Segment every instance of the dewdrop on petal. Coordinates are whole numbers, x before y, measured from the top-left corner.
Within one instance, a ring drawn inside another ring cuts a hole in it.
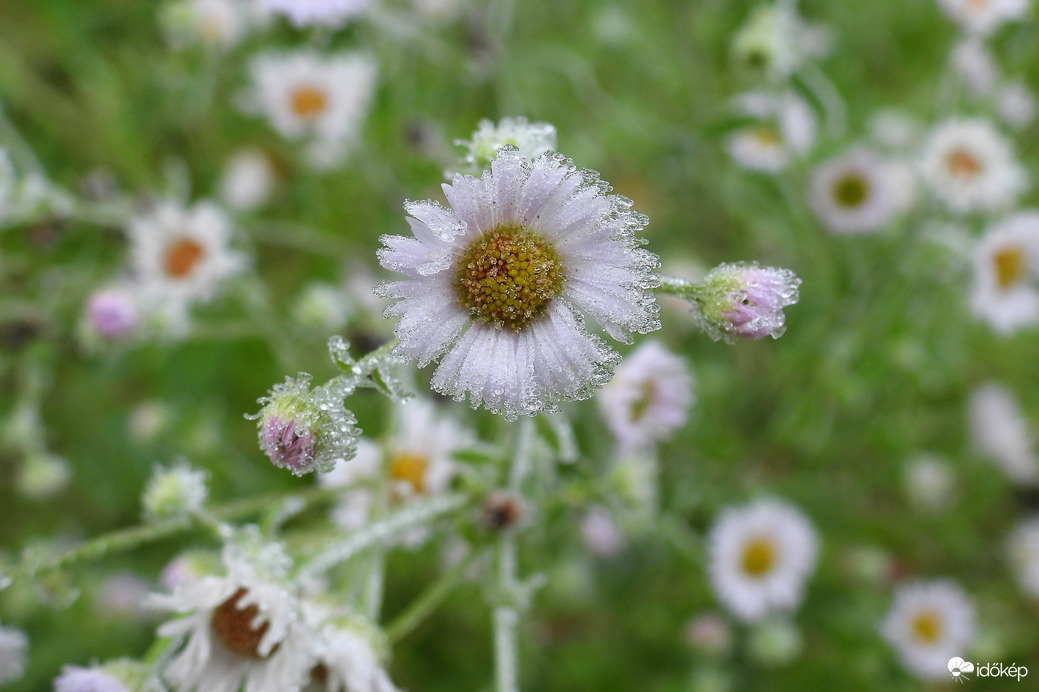
[[[496,123],[488,119],[481,120],[470,140],[456,140],[455,145],[467,148],[467,152],[463,160],[474,173],[488,168],[500,149],[507,145],[515,146],[528,160],[533,160],[542,154],[557,150],[557,133],[554,126],[546,122],[530,123],[525,117],[504,118]]]
[[[334,386],[310,388],[311,375],[300,373],[296,378],[286,377],[286,382],[273,386],[270,395],[259,400],[264,406],[258,414],[246,418],[259,420],[259,439],[260,447],[276,467],[288,469],[295,475],[302,475],[314,471],[329,472],[341,461],[352,459],[356,452],[359,432],[354,415],[344,408],[342,403],[345,393]]]
[[[782,309],[796,303],[799,297],[798,289],[802,281],[789,269],[759,266],[755,263],[721,264],[711,271],[695,289],[695,318],[699,326],[714,340],[724,339],[731,344],[735,338],[759,339],[769,336],[779,338],[785,331],[785,316]]]
[[[180,516],[195,512],[201,508],[208,495],[206,484],[208,472],[191,468],[187,463],[182,461],[170,468],[156,466],[143,494],[142,501],[145,516],[152,521]]]

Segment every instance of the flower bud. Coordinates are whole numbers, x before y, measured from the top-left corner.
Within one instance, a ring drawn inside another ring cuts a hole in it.
[[[157,520],[174,517],[193,512],[201,508],[207,497],[206,479],[208,474],[204,471],[192,469],[187,463],[181,462],[169,469],[160,466],[156,466],[143,494],[142,501],[145,516],[150,519]]]
[[[302,475],[313,471],[328,472],[340,461],[350,460],[355,455],[360,431],[356,427],[356,420],[352,413],[344,408],[342,393],[337,394],[334,388],[318,387],[310,390],[310,375],[302,373],[296,378],[287,377],[285,382],[274,386],[269,396],[259,399],[264,406],[258,414],[246,418],[257,418],[259,427],[259,445],[276,467],[288,469],[295,475]]]
[[[711,271],[696,288],[697,322],[714,340],[723,339],[731,343],[736,338],[760,339],[769,336],[777,338],[785,332],[785,318],[783,308],[796,303],[799,298],[798,291],[801,281],[792,271],[782,268],[762,267],[754,263],[721,264]]]
[[[90,298],[87,305],[87,317],[89,325],[93,332],[107,340],[119,340],[129,335],[139,323],[138,307],[132,295],[128,291],[112,288],[96,291]]]

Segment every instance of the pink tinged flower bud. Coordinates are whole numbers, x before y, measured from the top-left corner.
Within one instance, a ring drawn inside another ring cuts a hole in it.
[[[126,336],[138,325],[138,311],[133,299],[129,294],[118,290],[109,289],[96,292],[90,298],[87,309],[90,324],[98,334],[106,338],[116,340]]]
[[[798,291],[801,281],[792,271],[782,268],[762,267],[754,263],[722,264],[710,272],[698,287],[699,323],[712,338],[732,341],[733,337],[759,339],[769,336],[777,338],[785,332],[785,318],[783,308],[796,303],[799,298]]]
[[[313,432],[304,428],[297,430],[300,422],[294,418],[285,419],[275,414],[265,417],[263,424],[261,446],[275,466],[288,469],[297,473],[305,471],[313,462],[316,450],[315,437]]]

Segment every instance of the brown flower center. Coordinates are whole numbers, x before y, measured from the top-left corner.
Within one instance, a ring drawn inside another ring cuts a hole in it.
[[[958,148],[947,154],[946,164],[950,174],[957,178],[968,179],[972,179],[981,172],[982,166],[976,157],[970,152],[962,148]]]
[[[265,658],[258,653],[259,644],[269,628],[269,623],[265,621],[258,627],[253,627],[253,621],[259,612],[256,605],[250,605],[244,608],[237,608],[237,602],[248,592],[243,588],[239,588],[233,595],[214,610],[211,621],[211,627],[220,640],[233,652],[243,657],[254,658]]]
[[[168,276],[179,279],[189,276],[193,272],[197,265],[205,257],[205,248],[199,243],[192,239],[186,237],[182,237],[167,246],[165,254],[165,271]]]
[[[413,492],[417,494],[423,494],[426,490],[426,474],[429,464],[428,457],[410,452],[402,452],[393,457],[390,466],[390,477],[396,483],[406,483],[410,485]]]
[[[520,331],[544,312],[552,298],[561,290],[564,280],[563,264],[553,247],[541,236],[523,228],[501,226],[476,239],[461,256],[456,264],[455,287],[460,304],[469,310],[474,318],[486,324]]]
[[[856,173],[851,173],[838,178],[833,187],[833,196],[838,205],[844,208],[857,208],[865,202],[869,195],[869,186],[866,180],[860,175]]]
[[[312,85],[305,85],[296,88],[290,96],[291,110],[298,118],[308,123],[312,123],[326,111],[328,106],[328,95],[326,90]]]
[[[1003,248],[996,252],[992,257],[997,283],[1001,289],[1008,289],[1020,282],[1024,275],[1026,267],[1024,248],[1019,245],[1011,245]]]
[[[741,560],[741,567],[745,573],[754,577],[763,577],[772,570],[778,557],[773,541],[764,537],[758,537],[747,541],[744,547]]]
[[[917,640],[926,644],[934,644],[940,639],[942,632],[943,621],[940,614],[931,610],[921,610],[913,616],[911,623],[911,631],[913,635]]]

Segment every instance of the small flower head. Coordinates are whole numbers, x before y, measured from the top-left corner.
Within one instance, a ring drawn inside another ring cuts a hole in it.
[[[904,471],[904,482],[905,492],[911,504],[921,511],[937,513],[951,505],[954,499],[956,479],[952,470],[945,460],[929,455],[920,455],[909,462]]]
[[[145,516],[153,520],[157,520],[179,516],[197,511],[204,503],[208,493],[206,485],[208,473],[202,470],[192,469],[186,462],[181,462],[170,468],[156,467],[145,489],[142,500]]]
[[[554,126],[546,122],[530,123],[525,117],[503,118],[497,123],[487,119],[481,120],[470,140],[456,140],[455,145],[464,147],[467,151],[463,160],[475,173],[487,169],[501,148],[507,145],[514,146],[531,161],[544,153],[557,150],[557,134]]]
[[[1010,214],[989,227],[975,245],[973,262],[974,270],[970,302],[973,313],[986,322],[998,333],[1007,334],[1039,323],[1039,211],[1029,210]]]
[[[482,524],[491,531],[502,532],[514,527],[523,518],[524,510],[522,500],[512,493],[499,490],[491,493],[484,500],[481,506],[480,515]]]
[[[776,3],[772,5],[758,5],[733,39],[732,52],[737,64],[776,80],[785,79],[798,70],[811,58],[820,57],[829,52],[832,42],[830,32],[822,26],[805,22],[790,5]]]
[[[737,97],[734,103],[735,110],[741,115],[753,118],[756,122],[739,128],[728,137],[725,148],[739,166],[752,170],[775,174],[785,169],[793,158],[802,156],[810,150],[816,139],[816,116],[808,104],[792,91],[778,94],[762,91],[752,91]]]
[[[336,613],[319,604],[307,603],[305,607],[305,617],[309,625],[320,633],[323,644],[320,648],[315,665],[311,670],[309,682],[302,692],[400,692],[391,680],[383,664],[386,646],[384,639],[368,623],[352,613]]]
[[[117,288],[109,288],[95,292],[88,300],[86,311],[87,318],[91,331],[106,340],[117,341],[130,335],[139,323],[139,307],[136,299],[128,290]]]
[[[897,210],[895,190],[891,186],[890,166],[884,159],[868,149],[856,149],[839,156],[829,159],[816,168],[811,177],[809,196],[811,208],[827,228],[834,234],[863,233],[878,231],[891,220]]]
[[[275,180],[275,171],[269,156],[259,148],[241,150],[233,155],[226,163],[220,182],[220,195],[225,204],[234,211],[250,212],[263,205],[270,196]]]
[[[969,404],[968,425],[973,445],[980,453],[995,463],[1011,482],[1021,485],[1033,485],[1039,482],[1039,461],[1034,450],[1034,442],[1027,423],[1016,400],[1008,390],[991,382],[978,388],[971,396]]]
[[[200,44],[210,48],[225,50],[240,42],[248,32],[250,17],[241,0],[177,0],[164,6],[161,21],[168,40],[175,47],[179,48],[188,45]]]
[[[361,14],[370,5],[370,0],[264,0],[266,8],[273,13],[284,15],[297,27],[302,27],[310,25],[323,25],[336,27]]]
[[[28,638],[22,630],[12,627],[0,627],[0,687],[8,682],[21,678],[24,674],[26,662],[26,650],[28,646]]]
[[[899,588],[892,605],[881,626],[881,633],[891,646],[895,648],[907,670],[923,679],[942,680],[948,675],[947,664],[951,657],[964,655],[974,636],[974,608],[967,596],[956,584],[945,580],[910,583]]]
[[[714,340],[723,339],[731,343],[735,338],[761,339],[767,336],[778,339],[785,331],[785,316],[782,309],[796,303],[800,297],[798,291],[801,281],[793,272],[787,269],[760,266],[755,263],[721,264],[711,271],[697,287],[697,322]]]
[[[310,388],[310,376],[304,372],[295,378],[287,377],[285,382],[274,386],[270,395],[259,400],[265,406],[255,417],[259,422],[259,439],[260,447],[276,467],[288,469],[295,475],[302,475],[313,471],[327,472],[333,469],[338,462],[352,459],[356,452],[358,432],[354,415],[343,407],[343,394],[336,386]]]

